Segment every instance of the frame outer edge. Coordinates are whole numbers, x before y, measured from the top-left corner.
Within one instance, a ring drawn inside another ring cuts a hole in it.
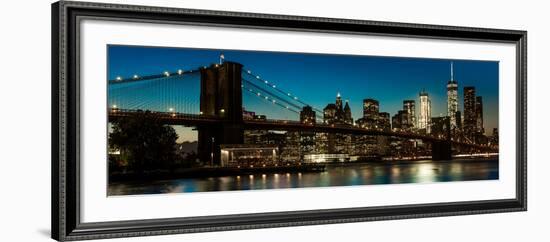
[[[57,59],[54,67],[57,74],[55,78],[56,90],[51,90],[56,93],[56,112],[51,116],[55,116],[57,120],[56,126],[57,130],[53,130],[58,138],[56,142],[56,154],[55,161],[58,169],[55,185],[58,192],[56,201],[57,215],[57,225],[52,225],[52,236],[55,239],[59,241],[66,241],[68,234],[66,220],[67,213],[66,200],[66,172],[67,154],[66,152],[67,138],[67,66],[66,60],[68,52],[66,47],[67,41],[67,6],[65,1],[60,1],[53,4],[53,16],[56,20],[57,24],[55,28],[58,32],[53,34],[57,36],[56,43],[58,49],[56,51]],[[53,229],[57,229],[54,233]]]
[[[59,81],[58,83],[59,72],[57,63],[59,59],[58,49],[59,43],[58,35],[59,19],[58,13],[59,11],[59,3],[53,3],[51,6],[51,26],[52,28],[51,39],[51,84],[51,141],[52,145],[51,150],[51,238],[58,240],[59,238],[59,208],[58,204],[59,198],[59,184],[58,180],[59,176],[58,174],[59,168],[59,153],[58,146],[59,138],[58,131],[59,133],[58,125],[59,121],[58,116],[59,115],[58,108],[58,89]]]
[[[310,16],[274,14],[263,13],[243,12],[228,11],[184,8],[170,7],[161,7],[150,5],[136,5],[109,3],[92,2],[64,0],[58,2],[64,2],[67,7],[75,7],[91,9],[108,10],[115,10],[141,12],[148,12],[174,14],[193,14],[207,16],[219,16],[244,17],[264,19],[303,21],[313,22],[332,23],[368,25],[372,25],[390,27],[398,27],[422,29],[453,30],[453,31],[484,32],[517,35],[522,34],[526,31],[519,30],[473,27],[427,24],[400,22],[379,21],[358,19],[335,18]]]
[[[528,35],[527,31],[524,31],[520,40],[522,52],[518,57],[518,59],[521,59],[522,64],[520,68],[518,68],[522,73],[521,79],[517,81],[522,83],[517,92],[522,94],[521,102],[521,106],[522,110],[521,115],[523,119],[520,123],[522,126],[521,130],[522,134],[518,139],[523,145],[521,149],[523,153],[520,158],[523,163],[522,172],[523,180],[521,185],[523,189],[519,194],[522,198],[523,202],[522,207],[524,211],[528,211],[528,201],[527,197],[528,189],[528,160],[527,162],[528,155],[527,151],[528,143],[528,96],[527,97],[528,89],[528,69],[527,65],[528,59],[528,51],[527,47],[528,41]]]
[[[52,132],[57,132],[59,140],[52,140],[52,145],[60,145],[52,148],[52,157],[54,157],[54,148],[58,154],[52,161],[52,169],[58,169],[58,177],[52,177],[52,204],[56,196],[58,200],[57,209],[58,220],[56,224],[53,223],[56,218],[52,215],[52,238],[60,241],[98,239],[188,233],[251,229],[327,224],[350,222],[356,222],[435,217],[523,211],[527,210],[527,47],[527,32],[515,30],[420,24],[347,19],[282,15],[191,9],[172,8],[148,6],[63,1],[52,4],[52,19],[57,17],[58,25],[52,31],[58,30],[58,34],[53,31],[52,36],[57,35],[58,61],[52,63],[52,69],[56,69],[60,73],[52,82],[52,94],[56,93],[58,97],[52,104],[52,122],[55,116],[59,119],[57,124],[52,123]],[[247,17],[263,19],[281,19],[286,20],[383,26],[392,27],[477,32],[486,32],[519,36],[516,61],[521,62],[517,65],[518,73],[516,82],[519,112],[515,115],[519,123],[516,130],[520,132],[517,142],[518,151],[522,152],[517,157],[518,161],[518,180],[523,184],[517,184],[517,197],[518,207],[495,209],[483,209],[453,212],[434,212],[403,215],[394,215],[354,218],[314,220],[308,221],[271,222],[243,225],[234,225],[207,227],[160,229],[151,230],[139,229],[127,231],[93,231],[89,233],[70,233],[67,229],[67,216],[76,216],[74,211],[67,211],[67,183],[67,129],[67,59],[68,23],[67,14],[70,7],[77,8],[103,10],[114,10],[155,13],[192,14],[207,16],[228,16]],[[54,104],[58,109],[58,113],[53,113]],[[53,194],[55,188],[59,190],[59,194]],[[52,47],[56,44],[52,42]]]

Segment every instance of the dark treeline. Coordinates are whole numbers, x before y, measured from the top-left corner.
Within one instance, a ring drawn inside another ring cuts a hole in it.
[[[197,157],[196,152],[182,153],[177,153],[176,142],[178,136],[173,127],[164,124],[149,111],[139,111],[135,116],[120,118],[111,122],[112,126],[112,131],[109,136],[109,150],[119,152],[110,152],[109,159],[109,173],[120,172],[143,173],[154,171],[170,171],[181,168],[190,167],[194,165]]]

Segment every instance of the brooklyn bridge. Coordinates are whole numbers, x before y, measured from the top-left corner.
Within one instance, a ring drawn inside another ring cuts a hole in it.
[[[432,160],[451,160],[457,149],[469,152],[498,152],[496,148],[465,141],[452,139],[449,128],[442,137],[418,132],[364,128],[356,125],[323,123],[322,110],[310,104],[291,91],[282,89],[273,82],[263,79],[259,74],[246,69],[239,63],[222,60],[218,63],[187,70],[168,71],[155,75],[134,75],[130,77],[118,77],[108,81],[109,99],[109,109],[108,114],[110,122],[126,117],[131,117],[146,110],[167,125],[179,125],[196,128],[198,135],[198,153],[201,160],[212,160],[215,164],[220,162],[220,146],[230,144],[244,144],[246,130],[294,131],[298,132],[376,136],[420,140],[430,145]],[[261,105],[244,103],[245,98],[267,106],[270,113],[260,113],[267,118],[260,119],[248,118],[246,114],[250,106]],[[296,120],[302,108],[308,106],[313,108],[317,122],[304,122]],[[283,118],[271,119],[271,113],[285,113],[277,116]]]

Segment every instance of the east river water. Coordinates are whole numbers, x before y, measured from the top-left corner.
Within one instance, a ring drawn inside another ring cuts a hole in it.
[[[482,180],[493,180],[499,178],[498,159],[486,159],[482,160],[469,160],[435,161],[427,160],[405,162],[369,163],[355,163],[327,165],[325,172],[280,173],[274,173],[232,176],[178,179],[142,182],[130,182],[110,183],[108,189],[108,195],[128,195],[170,193],[246,190],[315,187],[387,184],[444,182]]]

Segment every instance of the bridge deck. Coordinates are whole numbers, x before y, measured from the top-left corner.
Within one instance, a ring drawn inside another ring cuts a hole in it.
[[[396,137],[408,139],[417,139],[429,142],[434,142],[439,141],[446,142],[447,140],[432,136],[415,133],[388,131],[362,128],[351,125],[333,125],[317,123],[315,124],[305,124],[298,121],[284,120],[243,120],[244,129],[259,130],[303,131],[305,132],[328,133],[337,133],[367,135],[376,135]],[[170,113],[168,112],[149,112],[164,123],[172,125],[183,125],[187,126],[204,125],[212,125],[225,123],[224,119],[197,114]],[[113,121],[119,118],[133,116],[144,111],[133,110],[111,109],[109,113],[109,121]],[[461,142],[449,141],[454,145],[469,147],[492,151],[498,150],[491,147]]]

